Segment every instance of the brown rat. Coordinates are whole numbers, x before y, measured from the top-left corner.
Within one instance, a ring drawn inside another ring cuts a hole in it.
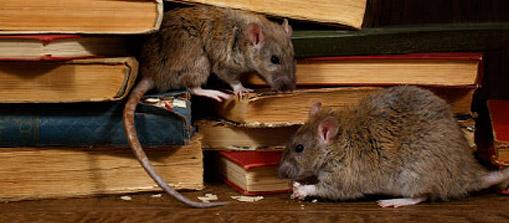
[[[334,200],[346,200],[359,198],[371,194],[381,194],[404,197],[400,199],[379,200],[378,204],[383,207],[396,207],[415,204],[428,200],[446,200],[464,197],[470,192],[477,191],[509,180],[509,170],[490,172],[481,166],[470,151],[465,137],[455,119],[448,104],[430,91],[416,87],[402,86],[384,89],[361,100],[358,105],[341,111],[328,108],[322,108],[320,103],[314,104],[310,110],[309,120],[299,129],[290,141],[281,161],[279,169],[280,176],[299,181],[313,176],[317,178],[317,184],[305,185],[295,181],[292,198],[304,199],[307,195]]]
[[[211,207],[225,204],[221,202],[202,203],[189,200],[170,187],[158,174],[150,163],[138,139],[134,123],[134,114],[136,106],[145,93],[152,89],[162,92],[172,89],[190,88],[191,94],[205,96],[220,101],[231,96],[216,90],[202,89],[210,74],[214,73],[221,79],[230,84],[236,94],[251,90],[243,87],[239,80],[239,76],[243,73],[255,71],[261,75],[275,90],[291,90],[295,88],[295,64],[293,48],[290,38],[292,31],[286,20],[280,25],[271,22],[261,15],[235,10],[203,6],[173,10],[165,13],[162,24],[159,31],[149,36],[142,48],[140,58],[140,73],[142,78],[132,91],[125,106],[123,117],[125,129],[129,144],[140,162],[146,171],[163,190],[180,201],[194,207]]]

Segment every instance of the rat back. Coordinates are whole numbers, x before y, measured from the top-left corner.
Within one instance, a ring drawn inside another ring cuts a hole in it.
[[[357,146],[363,148],[370,159],[361,158],[358,163],[371,167],[378,179],[380,186],[376,192],[388,194],[402,195],[407,197],[426,196],[432,199],[437,198],[444,200],[465,196],[468,192],[481,189],[482,185],[479,179],[488,173],[475,159],[468,146],[466,138],[458,125],[448,104],[430,91],[415,87],[404,86],[385,89],[368,97],[360,102],[359,106],[351,111],[354,116],[355,127],[351,130],[350,134]]]
[[[209,23],[218,17],[225,15],[219,10],[211,10],[207,12],[200,7],[192,7],[168,11],[165,14],[159,31],[150,35],[146,40],[141,50],[140,61],[140,74],[144,77],[153,80],[156,87],[159,91],[165,91],[171,89],[176,89],[199,86],[205,82],[210,72],[210,64],[203,46],[202,33],[206,29],[207,23]]]
[[[290,38],[291,32],[285,29],[292,29],[287,25],[279,25],[268,20],[263,16],[245,11],[207,6],[196,6],[166,11],[159,31],[150,35],[141,50],[140,61],[140,73],[143,77],[151,79],[159,91],[183,88],[195,88],[205,84],[210,74],[214,73],[222,80],[230,84],[236,84],[239,80],[239,75],[248,72],[256,71],[266,79],[271,86],[278,90],[286,86],[294,87],[295,78],[294,72],[295,62],[293,58],[293,48]],[[250,31],[253,24],[257,27],[256,37],[253,41],[254,31]],[[272,64],[271,60],[276,62],[279,64]],[[257,44],[253,45],[255,40]]]

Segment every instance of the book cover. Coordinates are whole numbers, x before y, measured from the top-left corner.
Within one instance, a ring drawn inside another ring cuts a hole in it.
[[[219,151],[219,171],[225,183],[242,194],[247,195],[264,195],[289,192],[291,190],[289,180],[279,178],[277,170],[282,155],[282,151]]]
[[[461,53],[431,53],[387,55],[353,56],[319,57],[306,58],[297,60],[296,76],[297,82],[297,86],[385,86],[407,84],[425,86],[474,86],[479,84],[482,77],[482,63],[483,53],[470,52],[472,53],[463,52]],[[258,86],[268,86],[258,75],[251,74],[244,83]]]
[[[72,0],[58,1],[36,0],[2,0],[0,3],[0,15],[4,15],[0,21],[0,34],[45,34],[56,33],[60,34],[64,33],[71,34],[139,34],[153,32],[159,29],[163,15],[163,0],[141,0],[137,1],[125,0]]]
[[[380,87],[341,87],[337,88],[299,89],[292,92],[282,93],[260,90],[246,94],[242,97],[237,97],[221,102],[215,102],[215,111],[217,115],[227,120],[239,123],[265,123],[289,125],[290,124],[302,124],[307,120],[309,109],[313,103],[320,101],[325,106],[331,107],[335,109],[342,109],[346,107],[354,105],[363,98],[372,93],[382,88]],[[471,108],[473,96],[476,89],[475,85],[470,87],[447,88],[433,87],[427,88],[448,102],[456,115],[466,115],[471,114]]]
[[[509,116],[506,114],[509,110],[509,100],[496,100],[492,99],[487,101],[487,104],[489,113],[492,135],[492,145],[490,145],[492,151],[491,154],[491,160],[495,165],[504,167],[509,166]]]
[[[115,58],[105,58],[83,59],[64,61],[42,61],[38,62],[26,61],[0,61],[0,103],[50,103],[115,101],[120,100],[127,96],[134,84],[138,73],[138,61],[133,57],[117,57]]]
[[[357,29],[360,29],[363,22],[364,16],[366,9],[366,0],[346,0],[338,1],[316,0],[311,2],[307,1],[291,0],[270,1],[264,0],[255,1],[243,0],[232,0],[228,1],[214,0],[181,0],[177,1],[173,0],[168,1],[205,4],[257,12],[274,16],[285,17],[301,20],[305,20],[346,26]]]
[[[509,23],[465,23],[443,24],[435,24],[416,26],[396,26],[373,28],[367,27],[357,31],[337,30],[294,30],[292,38],[296,58],[319,57],[363,55],[400,54],[431,52],[462,52],[469,51],[482,52],[491,49],[502,48],[509,44]]]
[[[0,146],[8,147],[25,146],[107,146],[124,147],[128,145],[125,135],[122,120],[122,114],[125,102],[115,102],[113,103],[85,103],[33,104],[0,104]],[[191,111],[190,96],[188,92],[179,91],[156,95],[147,95],[143,101],[138,105],[135,115],[135,123],[142,146],[151,147],[158,147],[170,145],[182,145],[188,143],[193,131],[191,124]]]
[[[0,148],[0,197],[0,201],[10,201],[91,196],[110,194],[119,194],[162,191],[147,174],[132,153],[131,149],[125,148],[99,147],[79,147],[67,146],[65,147],[32,147]],[[199,137],[193,137],[189,145],[147,149],[146,153],[157,171],[177,190],[200,190],[204,188],[203,179],[203,157]]]
[[[97,57],[118,57],[127,56],[131,54],[129,47],[130,39],[123,36],[101,35],[92,36],[88,35],[52,34],[45,35],[41,34],[37,35],[0,35],[0,60],[4,61],[11,60],[17,61],[22,60],[32,61],[49,60],[64,60],[79,59]]]

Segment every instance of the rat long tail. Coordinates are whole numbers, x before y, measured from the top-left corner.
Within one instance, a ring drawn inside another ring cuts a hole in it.
[[[218,206],[226,204],[226,202],[217,202],[205,203],[192,201],[182,195],[166,183],[163,178],[159,175],[151,164],[144,151],[138,138],[134,123],[134,113],[137,105],[145,93],[154,88],[154,84],[152,80],[145,78],[143,78],[136,86],[131,93],[125,106],[123,116],[123,121],[124,127],[129,144],[137,158],[145,170],[156,183],[167,193],[183,203],[196,208],[202,208]]]
[[[483,184],[483,188],[488,188],[488,187],[503,183],[509,181],[509,168],[504,168],[506,169],[491,172],[481,178],[482,184]]]

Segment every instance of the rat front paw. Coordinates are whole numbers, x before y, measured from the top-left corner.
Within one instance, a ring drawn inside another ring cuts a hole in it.
[[[295,199],[304,200],[306,197],[315,195],[316,190],[316,186],[314,185],[303,185],[297,182],[294,182],[293,185],[293,192],[291,196],[291,199]]]
[[[235,84],[231,84],[231,86],[235,95],[240,96],[240,97],[245,93],[253,92],[254,90],[249,88],[245,88],[241,83],[237,83]]]
[[[252,92],[255,90],[247,88],[243,88],[241,89],[236,89],[234,90],[234,94],[239,97],[242,97],[243,95],[243,94]]]

